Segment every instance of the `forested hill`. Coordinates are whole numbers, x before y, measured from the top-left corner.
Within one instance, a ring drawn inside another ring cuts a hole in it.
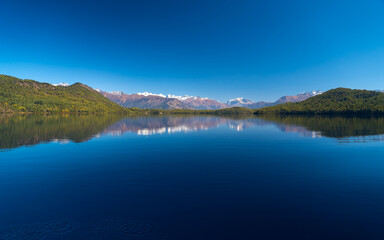
[[[338,89],[333,89],[304,101],[297,103],[288,103],[260,109],[255,111],[256,114],[270,113],[289,114],[384,114],[384,93],[375,91],[359,90],[355,90],[344,88],[336,88]]]
[[[42,83],[31,80],[23,80],[13,77],[5,75],[0,75],[0,112],[86,112],[90,113],[113,112],[128,112],[129,110],[118,105],[107,99],[99,93],[91,88],[80,83],[77,83],[67,87],[60,86],[56,86],[46,83]]]

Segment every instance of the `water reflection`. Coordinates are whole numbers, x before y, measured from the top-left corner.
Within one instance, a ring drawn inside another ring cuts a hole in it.
[[[294,132],[303,137],[318,138],[325,137],[338,139],[341,143],[352,142],[363,142],[382,141],[384,132],[384,118],[335,117],[325,117],[315,116],[311,117],[299,116],[267,116],[238,118],[238,116],[228,116],[224,117],[212,116],[161,116],[127,117],[116,115],[68,115],[64,116],[58,115],[15,115],[13,116],[0,116],[0,149],[9,149],[27,145],[33,145],[45,142],[56,142],[62,144],[73,142],[77,143],[87,141],[93,137],[99,137],[105,135],[112,135],[119,136],[129,132],[139,135],[146,135],[184,133],[203,131],[213,128],[223,127],[238,131],[244,131],[251,127],[273,125],[283,132]]]
[[[260,125],[264,120],[253,118],[218,117],[214,116],[198,116],[194,117],[188,116],[173,116],[155,117],[146,117],[126,118],[108,127],[103,133],[114,135],[122,135],[127,132],[131,132],[140,135],[169,134],[182,132],[184,133],[202,131],[221,126],[226,126],[237,131],[241,131],[249,127],[256,125]]]
[[[102,115],[98,116],[92,115],[16,115],[12,116],[0,115],[0,149],[8,149],[26,145],[34,145],[45,142],[55,142],[63,144],[71,141],[79,143],[87,141],[102,131],[107,127],[123,118],[123,117],[116,115]]]
[[[380,117],[351,117],[329,116],[300,116],[275,115],[271,116],[260,116],[259,118],[275,124],[284,132],[298,132],[303,136],[338,138],[341,142],[355,142],[378,141],[382,141],[384,132],[384,118]]]

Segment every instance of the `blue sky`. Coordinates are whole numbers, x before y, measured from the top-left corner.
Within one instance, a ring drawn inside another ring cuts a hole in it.
[[[182,95],[186,94],[214,98],[222,101],[241,96],[254,100],[274,100],[283,95],[289,95],[315,89],[326,90],[337,87],[373,89],[384,88],[384,0],[323,0],[319,1],[297,0],[223,0],[219,1],[201,0],[140,0],[134,1],[124,0],[94,1],[78,0],[57,1],[45,0],[0,0],[0,73],[18,77],[53,83],[64,82],[72,83],[79,82],[108,91],[121,90],[127,93],[146,91],[157,93]]]

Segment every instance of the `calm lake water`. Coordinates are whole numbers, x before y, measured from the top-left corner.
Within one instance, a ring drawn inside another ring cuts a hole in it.
[[[203,116],[199,117],[125,117],[111,116],[0,116],[0,239],[40,240],[73,239],[111,240],[118,239],[327,239],[384,239],[384,118],[274,117],[252,118]]]

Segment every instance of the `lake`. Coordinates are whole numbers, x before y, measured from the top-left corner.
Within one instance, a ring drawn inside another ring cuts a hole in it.
[[[61,116],[18,115],[0,117],[0,239],[44,240],[75,239],[246,239],[384,239],[384,118],[263,116],[258,117],[224,116],[165,116],[127,117],[115,115]]]

